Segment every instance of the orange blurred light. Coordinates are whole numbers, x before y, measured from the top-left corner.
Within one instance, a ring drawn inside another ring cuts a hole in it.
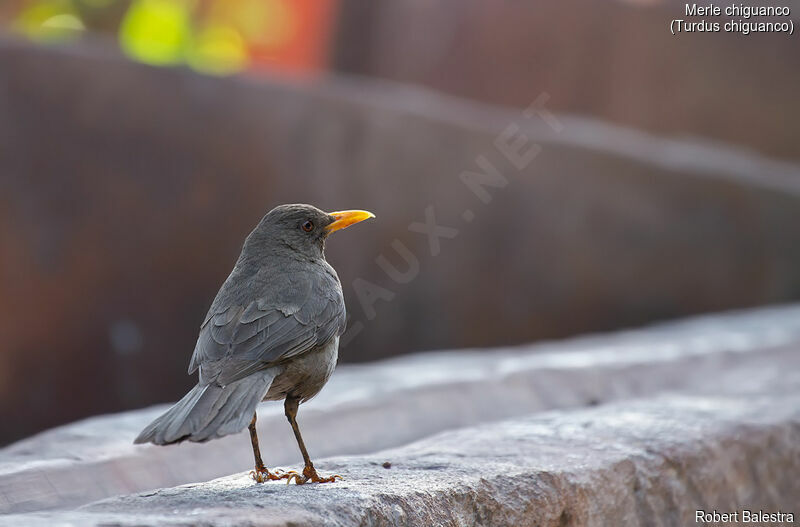
[[[266,9],[265,14],[266,18],[261,34],[249,42],[252,65],[255,69],[278,71],[304,77],[313,76],[328,68],[328,49],[333,28],[338,0],[265,0]]]

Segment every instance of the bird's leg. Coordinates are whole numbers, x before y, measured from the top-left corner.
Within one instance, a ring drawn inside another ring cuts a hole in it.
[[[292,428],[302,455],[305,464],[302,475],[296,474],[290,475],[287,482],[294,479],[296,484],[303,484],[309,481],[316,483],[323,483],[334,482],[336,478],[343,479],[338,475],[323,478],[319,476],[314,467],[306,448],[299,429],[296,419],[299,403],[299,398],[287,397],[285,401],[285,414]]]
[[[251,439],[255,462],[255,470],[251,471],[250,475],[256,482],[261,483],[270,480],[290,479],[297,474],[293,471],[286,473],[282,473],[277,471],[274,473],[269,471],[265,466],[261,458],[256,428],[256,413],[255,413],[248,427]]]

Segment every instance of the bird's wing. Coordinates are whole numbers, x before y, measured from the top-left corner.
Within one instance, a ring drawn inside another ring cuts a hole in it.
[[[345,308],[339,282],[326,274],[317,274],[301,280],[286,281],[283,287],[269,295],[252,301],[245,305],[237,304],[217,307],[210,312],[202,326],[189,368],[189,374],[200,368],[200,381],[204,383],[214,382],[225,385],[258,371],[304,353],[342,333],[345,326]]]

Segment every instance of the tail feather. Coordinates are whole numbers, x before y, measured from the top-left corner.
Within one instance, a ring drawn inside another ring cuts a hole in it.
[[[198,384],[166,412],[149,424],[133,442],[137,444],[150,442],[160,445],[172,444],[186,440],[197,442],[203,442],[241,431],[246,427],[252,418],[256,407],[266,394],[275,376],[272,370],[263,370],[222,387],[214,384],[204,385]]]

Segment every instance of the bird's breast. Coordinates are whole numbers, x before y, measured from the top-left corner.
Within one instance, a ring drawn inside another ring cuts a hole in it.
[[[263,400],[281,400],[289,396],[300,398],[302,403],[315,396],[327,382],[335,369],[338,359],[338,351],[339,337],[334,337],[326,343],[290,360],[285,364],[284,369],[274,380]]]

